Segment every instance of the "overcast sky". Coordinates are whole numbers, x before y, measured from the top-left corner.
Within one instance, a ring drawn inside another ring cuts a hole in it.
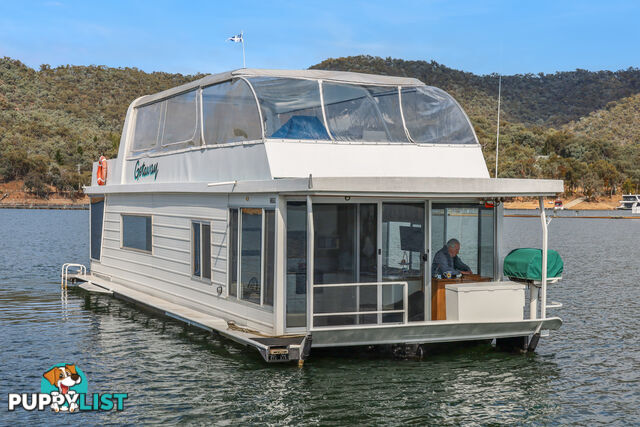
[[[113,67],[136,67],[146,71],[164,71],[190,74],[197,72],[210,73],[243,67],[241,46],[225,40],[241,31],[245,33],[247,68],[306,68],[328,58],[364,54],[413,60],[434,60],[447,66],[480,74],[499,72],[506,74],[566,71],[581,68],[591,70],[614,70],[640,66],[640,2],[611,0],[601,1],[505,1],[489,0],[467,1],[291,1],[287,2],[249,1],[61,1],[0,0],[0,56],[9,56],[37,69],[40,64],[106,65]]]

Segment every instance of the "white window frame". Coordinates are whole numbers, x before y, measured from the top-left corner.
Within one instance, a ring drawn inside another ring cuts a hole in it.
[[[237,270],[236,293],[234,297],[230,291],[232,286],[231,279],[231,274],[227,274],[228,297],[234,299],[240,302],[263,308],[271,311],[276,303],[274,293],[274,300],[273,305],[265,305],[264,301],[266,281],[265,279],[266,245],[266,235],[265,230],[266,220],[265,211],[269,210],[276,211],[274,207],[256,207],[244,206],[240,207],[229,207],[228,213],[229,217],[228,224],[228,230],[229,236],[234,232],[231,228],[231,211],[238,211],[237,232]],[[261,242],[260,265],[261,274],[260,293],[260,302],[259,304],[246,300],[242,299],[241,273],[242,273],[242,212],[243,209],[261,209]],[[232,258],[230,248],[231,245],[227,245],[227,270],[230,272],[232,268]],[[275,293],[276,280],[275,276],[273,281]],[[277,272],[273,268],[274,277]],[[274,259],[274,263],[278,261]]]
[[[120,213],[120,249],[146,254],[153,255],[153,244],[154,216],[150,214],[140,213]],[[124,225],[123,227],[124,219],[123,221],[124,216],[128,216],[149,217],[151,221],[151,250],[148,251],[146,250],[125,246],[124,245]]]
[[[212,284],[212,278],[213,264],[211,261],[211,250],[212,242],[211,237],[212,225],[211,221],[207,220],[192,219],[190,222],[190,242],[191,246],[190,255],[190,262],[191,268],[190,273],[192,279],[208,284]],[[210,259],[209,278],[204,277],[204,267],[203,234],[203,225],[209,226],[209,257]],[[200,276],[194,274],[195,260],[195,240],[193,224],[200,224],[199,234],[200,232],[200,252],[199,256],[200,262]]]
[[[89,251],[89,257],[91,261],[101,262],[103,245],[104,237],[105,224],[106,204],[106,197],[97,197],[90,201],[89,212],[90,210],[89,231],[90,240]],[[91,205],[93,202],[93,200],[97,200],[96,203],[103,202],[103,209],[102,226],[100,241],[100,258],[97,259],[92,257],[92,240],[91,240],[93,236],[92,231],[92,213],[93,211]]]

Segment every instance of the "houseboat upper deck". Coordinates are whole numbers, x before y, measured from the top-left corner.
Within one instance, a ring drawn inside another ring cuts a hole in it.
[[[91,196],[91,273],[77,276],[98,286],[258,348],[267,361],[300,359],[313,347],[422,343],[539,336],[541,330],[558,329],[562,320],[546,315],[547,255],[543,197],[555,197],[564,190],[562,181],[490,178],[474,129],[460,105],[446,92],[410,78],[315,70],[293,71],[244,69],[210,76],[179,87],[135,100],[128,109],[117,158],[94,165],[94,182],[84,190]],[[503,278],[502,200],[519,195],[540,197],[542,238],[542,277],[515,281]],[[465,271],[437,267],[440,259],[464,261]],[[525,290],[529,290],[529,304],[525,312]],[[446,251],[457,247],[457,256]]]

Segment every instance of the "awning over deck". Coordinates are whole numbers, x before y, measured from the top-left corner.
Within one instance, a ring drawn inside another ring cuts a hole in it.
[[[485,198],[531,196],[554,196],[564,191],[562,180],[486,178],[380,177],[326,177],[310,178],[287,178],[268,180],[170,184],[166,183],[132,184],[104,186],[93,186],[85,188],[86,193],[92,195],[108,193],[144,193],[148,192],[167,193],[183,192],[192,193],[236,193],[240,194],[273,193],[292,195],[357,196],[417,197],[428,198]]]

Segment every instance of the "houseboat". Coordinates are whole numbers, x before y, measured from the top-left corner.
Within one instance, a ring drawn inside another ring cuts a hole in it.
[[[622,210],[633,210],[637,207],[640,208],[640,195],[633,194],[622,195],[623,199],[619,201],[620,205],[615,209]]]
[[[112,294],[257,349],[267,362],[304,360],[314,348],[329,347],[410,345],[475,340],[516,340],[534,350],[539,336],[561,327],[561,318],[547,316],[547,285],[559,277],[549,273],[544,198],[556,198],[563,190],[562,180],[491,179],[472,124],[458,103],[445,92],[415,79],[345,72],[243,69],[209,76],[175,88],[136,99],[127,110],[117,158],[94,163],[93,183],[84,190],[90,197],[90,268],[72,276],[88,291]],[[503,202],[506,197],[534,196],[539,198],[542,249],[537,260],[540,277],[503,275]],[[456,271],[438,271],[432,263],[436,254],[457,241],[458,257],[468,268],[460,278]]]

